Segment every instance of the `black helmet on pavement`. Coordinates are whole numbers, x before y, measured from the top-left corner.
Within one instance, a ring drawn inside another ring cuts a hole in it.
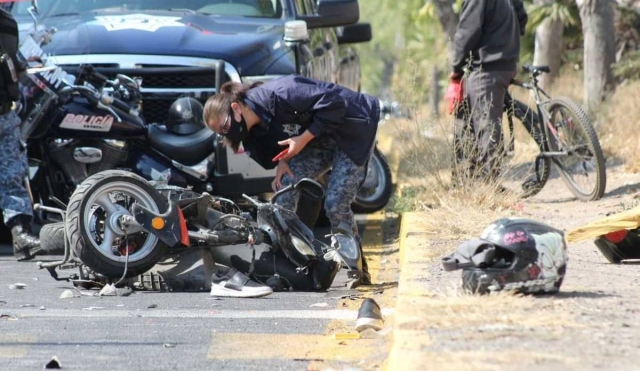
[[[169,109],[166,125],[167,130],[176,134],[185,135],[192,134],[199,131],[205,127],[203,120],[203,106],[197,99],[190,97],[184,97],[175,100]]]
[[[567,260],[567,245],[563,231],[537,221],[521,218],[503,218],[492,223],[483,231],[481,238],[466,241],[458,246],[455,252],[443,258],[444,269],[448,271],[462,269],[463,288],[474,293],[486,293],[503,290],[531,293],[554,293],[558,291],[564,278]]]

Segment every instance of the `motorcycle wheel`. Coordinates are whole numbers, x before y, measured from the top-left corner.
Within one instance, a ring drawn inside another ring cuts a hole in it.
[[[383,154],[376,147],[369,162],[367,174],[365,180],[360,188],[352,205],[352,210],[356,213],[372,213],[380,210],[386,206],[392,194],[392,178],[390,168]]]
[[[41,242],[41,249],[46,252],[50,254],[63,254],[65,249],[64,232],[65,224],[61,222],[53,223],[46,224],[42,226],[39,233],[39,237]]]
[[[117,170],[108,170],[93,175],[81,183],[76,189],[70,199],[67,210],[66,229],[71,247],[78,258],[89,268],[97,273],[109,278],[129,277],[140,275],[152,268],[163,256],[167,248],[158,238],[143,231],[132,233],[127,236],[120,226],[120,217],[130,215],[129,208],[134,203],[138,203],[156,213],[164,213],[167,209],[167,201],[144,179],[133,173]]]

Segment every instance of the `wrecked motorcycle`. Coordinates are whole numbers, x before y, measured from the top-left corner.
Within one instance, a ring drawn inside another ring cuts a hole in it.
[[[281,194],[294,191],[316,200],[324,197],[324,188],[316,181],[304,179],[275,193],[270,202],[261,202],[244,194],[253,207],[252,212],[244,212],[231,200],[214,197],[206,193],[199,194],[189,189],[160,184],[155,186],[134,173],[118,170],[108,170],[90,176],[75,190],[65,211],[38,205],[37,207],[62,214],[64,221],[65,257],[63,261],[39,265],[57,278],[56,267],[72,264],[81,268],[81,275],[62,279],[84,281],[89,274],[109,282],[142,275],[162,260],[190,249],[205,249],[211,254],[214,262],[238,269],[258,282],[263,282],[275,289],[289,289],[297,291],[324,291],[330,287],[340,267],[360,252],[356,246],[348,244],[331,247],[314,238],[313,232],[292,212],[274,203]]]

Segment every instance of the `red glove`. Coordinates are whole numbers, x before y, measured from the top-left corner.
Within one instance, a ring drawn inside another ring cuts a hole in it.
[[[450,76],[450,80],[449,85],[444,98],[448,101],[448,113],[452,114],[459,105],[463,102],[464,98],[464,88],[462,83],[462,79],[453,73]]]

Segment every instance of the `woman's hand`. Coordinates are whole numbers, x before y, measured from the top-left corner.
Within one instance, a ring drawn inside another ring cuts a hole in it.
[[[272,182],[272,190],[275,192],[282,187],[282,182],[281,184],[282,177],[286,174],[287,174],[293,179],[294,179],[294,175],[291,169],[286,161],[280,160],[277,167],[275,179]]]
[[[279,159],[287,161],[296,155],[305,147],[308,142],[314,138],[313,134],[306,129],[305,132],[298,136],[292,137],[283,141],[279,141],[278,144],[284,146],[289,146],[288,152],[282,157]]]

